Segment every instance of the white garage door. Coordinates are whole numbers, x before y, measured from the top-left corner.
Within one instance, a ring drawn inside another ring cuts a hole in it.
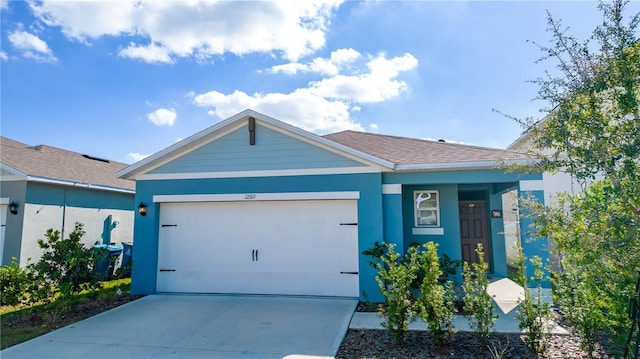
[[[312,201],[215,202],[195,203],[162,203],[160,209],[159,246],[157,292],[218,293],[310,295],[359,297],[358,261],[357,200],[319,200]]]

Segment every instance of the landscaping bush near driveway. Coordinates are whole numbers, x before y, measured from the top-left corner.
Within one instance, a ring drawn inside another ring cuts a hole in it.
[[[141,296],[133,296],[129,295],[130,279],[122,279],[103,283],[103,288],[97,291],[74,294],[73,305],[64,300],[55,300],[50,303],[31,306],[23,304],[17,305],[0,305],[0,330],[1,334],[0,345],[1,349],[20,343],[102,312],[139,298]],[[51,313],[56,313],[55,317]]]

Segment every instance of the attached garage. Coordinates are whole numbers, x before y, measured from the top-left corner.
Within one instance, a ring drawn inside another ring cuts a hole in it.
[[[359,297],[359,285],[357,193],[344,194],[313,196],[301,194],[278,194],[274,197],[266,194],[220,195],[196,196],[198,201],[185,201],[194,199],[187,196],[158,196],[159,207],[157,292],[268,294],[337,296]],[[334,199],[312,199],[326,196]]]

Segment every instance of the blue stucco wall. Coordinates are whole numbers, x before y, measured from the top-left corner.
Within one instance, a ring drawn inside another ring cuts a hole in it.
[[[281,133],[263,126],[256,125],[256,145],[249,146],[249,133],[246,126],[242,127],[151,171],[152,174],[175,173],[241,171],[273,170],[344,167],[361,167],[365,165],[358,162]]]
[[[385,242],[391,244],[395,244],[396,250],[402,253],[404,250],[404,238],[403,211],[402,205],[403,201],[401,194],[384,194],[383,197],[383,231],[384,229],[383,237]]]
[[[360,191],[358,203],[358,218],[360,290],[365,293],[374,300],[381,300],[375,279],[375,271],[368,264],[369,257],[362,255],[362,251],[373,246],[375,241],[383,242],[383,223],[381,181],[381,173],[314,176],[286,176],[282,177],[202,179],[141,181],[137,182],[136,204],[143,202],[148,206],[147,216],[142,217],[136,213],[134,234],[135,238],[134,265],[132,277],[132,294],[150,294],[156,291],[158,248],[159,204],[153,204],[153,195],[192,194],[260,193],[313,192],[344,191]]]

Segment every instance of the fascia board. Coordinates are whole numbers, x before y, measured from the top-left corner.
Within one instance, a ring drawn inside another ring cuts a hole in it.
[[[527,128],[518,138],[505,148],[508,150],[512,150],[511,149],[519,144],[528,140],[531,136],[531,128]],[[536,127],[544,125],[544,123],[548,121],[549,119],[549,115],[544,116],[544,117],[533,124],[532,127]]]
[[[35,176],[26,176],[26,181],[31,182],[45,183],[50,184],[66,186],[73,187],[80,187],[84,188],[115,192],[124,193],[135,194],[135,190],[128,189],[94,184],[64,180]]]
[[[462,162],[440,163],[413,164],[397,165],[395,171],[399,172],[406,171],[436,171],[441,170],[446,171],[480,169],[488,169],[505,168],[511,165],[523,165],[531,163],[533,162],[528,159],[514,159],[516,160],[494,161],[478,161]]]
[[[350,158],[368,165],[373,165],[382,167],[386,169],[392,169],[396,166],[394,163],[371,155],[343,145],[312,133],[267,116],[265,116],[260,120],[270,129],[281,132],[289,132],[288,135],[293,135],[299,139],[309,143],[314,144],[324,149],[344,156],[346,154]]]
[[[27,174],[12,167],[2,163],[0,163],[0,168],[5,170],[13,174],[13,175],[21,177],[25,179],[27,178],[28,174]]]
[[[248,115],[248,109],[236,115],[231,117],[174,144],[120,171],[116,174],[118,177],[130,179],[140,172],[158,167],[193,149],[198,147],[202,141],[212,134],[218,133],[218,137],[228,132],[224,129],[231,126],[235,122]],[[230,129],[234,130],[235,128]]]

